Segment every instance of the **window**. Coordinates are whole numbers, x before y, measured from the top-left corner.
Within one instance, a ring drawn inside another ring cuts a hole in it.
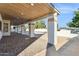
[[[0,31],[2,28],[2,22],[0,20]]]
[[[3,31],[6,32],[8,32],[8,23],[4,23],[4,27]]]

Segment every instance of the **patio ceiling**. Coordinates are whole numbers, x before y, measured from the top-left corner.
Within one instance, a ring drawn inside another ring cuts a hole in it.
[[[53,14],[55,12],[54,9],[49,6],[49,4],[39,4],[39,3],[32,5],[29,3],[18,3],[14,4],[10,3],[3,3],[5,4],[0,4],[0,12],[2,16],[2,18],[6,20],[10,20],[12,25],[16,25],[24,23],[30,21],[34,20],[47,15],[52,12]]]

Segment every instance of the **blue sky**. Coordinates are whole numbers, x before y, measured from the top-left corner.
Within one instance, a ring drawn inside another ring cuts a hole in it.
[[[74,11],[78,9],[79,8],[79,4],[77,3],[54,3],[54,6],[59,10],[60,14],[58,17],[58,23],[59,27],[66,27],[68,22],[70,22],[72,19],[74,15]]]
[[[55,3],[52,5],[54,5],[57,10],[58,8],[58,10],[60,13],[60,15],[58,15],[58,24],[59,28],[62,27],[67,27],[67,24],[71,21],[72,21],[73,16],[74,18],[74,11],[78,9],[79,9],[79,3]],[[48,24],[46,19],[44,19],[45,21],[46,26]]]

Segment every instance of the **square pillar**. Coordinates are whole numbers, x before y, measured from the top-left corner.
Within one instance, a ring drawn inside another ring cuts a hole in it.
[[[21,35],[23,31],[23,24],[20,25],[21,29]]]
[[[17,27],[17,31],[16,31],[18,34],[18,25],[15,27]]]
[[[0,41],[3,35],[3,22],[1,14],[0,15],[0,28],[1,26],[0,31]]]
[[[35,29],[34,22],[30,22],[29,25],[29,36],[31,37],[35,37],[34,30]]]
[[[26,34],[26,31],[25,24],[22,24],[21,26],[21,30],[22,34]]]
[[[22,29],[21,25],[18,25],[18,33],[22,33]]]
[[[54,45],[58,44],[57,43],[57,13],[55,13],[50,17],[48,19],[48,43]]]

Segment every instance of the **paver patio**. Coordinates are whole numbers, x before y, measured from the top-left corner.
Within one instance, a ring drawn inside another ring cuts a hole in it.
[[[22,51],[23,49],[27,47],[39,37],[40,35],[36,38],[30,38],[26,35],[22,35],[17,33],[11,33],[11,36],[7,36],[3,37],[0,41],[0,55],[10,55],[8,56],[12,55],[16,55]]]

